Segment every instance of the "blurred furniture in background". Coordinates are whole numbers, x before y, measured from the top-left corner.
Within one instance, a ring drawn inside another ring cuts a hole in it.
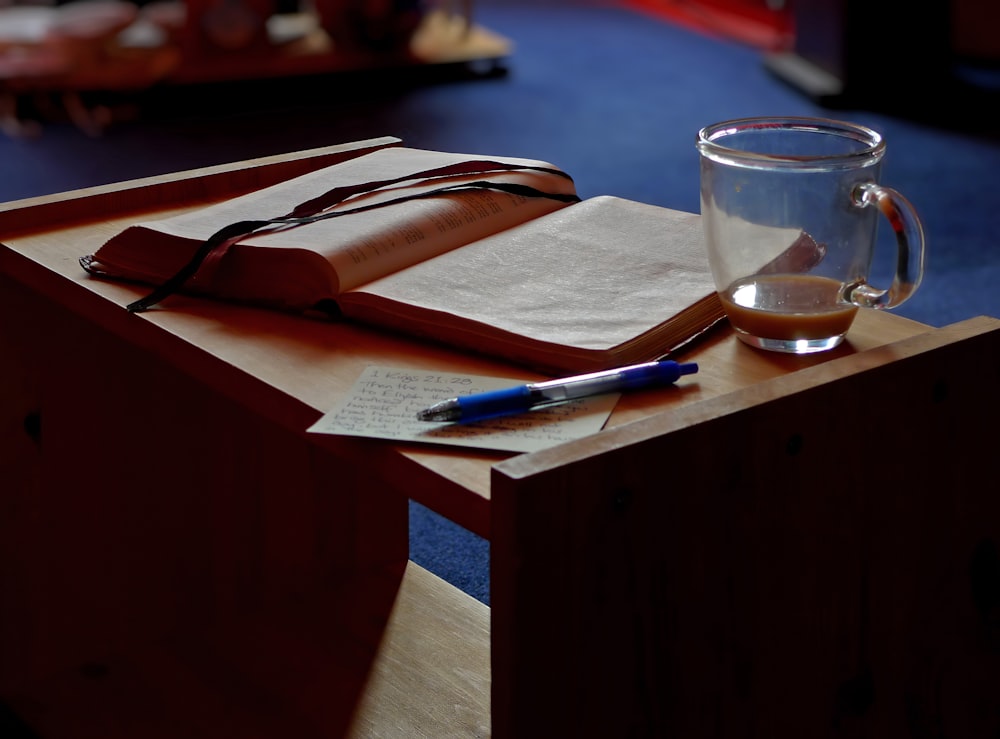
[[[124,0],[76,0],[65,5],[0,7],[0,123],[9,134],[26,133],[18,114],[19,98],[49,96],[86,131],[96,133],[108,122],[99,110],[88,110],[80,95],[95,91],[125,92],[145,89],[156,84],[187,84],[326,74],[336,72],[419,65],[476,64],[490,69],[510,53],[509,41],[471,22],[471,1],[438,4],[426,10],[416,0],[376,3],[363,0],[316,0],[307,5],[279,6],[272,0],[156,0],[140,5]]]
[[[966,0],[931,0],[918,6],[905,2],[867,3],[858,0],[817,0],[793,4],[794,49],[769,53],[765,63],[772,72],[823,105],[839,106],[858,105],[897,109],[914,107],[929,95],[940,102],[951,101],[963,91],[956,73],[956,64],[1000,61],[1000,46],[993,31],[1000,20],[1000,13],[995,4]]]

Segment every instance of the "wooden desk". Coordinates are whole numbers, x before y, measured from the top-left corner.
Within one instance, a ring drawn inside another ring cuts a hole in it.
[[[185,297],[172,298],[168,309],[132,316],[121,308],[144,288],[91,279],[76,262],[129,222],[247,191],[394,141],[384,139],[0,205],[0,509],[0,696],[44,736],[486,736],[586,736],[646,735],[799,736],[810,724],[898,727],[905,644],[885,638],[882,628],[912,626],[905,610],[954,585],[961,547],[995,540],[997,504],[977,493],[997,397],[1000,321],[984,318],[939,331],[883,313],[863,312],[844,347],[820,357],[797,358],[754,352],[722,330],[689,352],[702,366],[696,383],[623,398],[604,433],[544,452],[515,456],[306,435],[303,430],[339,399],[368,363],[498,375],[525,370],[368,330]],[[492,611],[407,561],[407,498],[415,499],[492,541]],[[926,588],[904,560],[911,556],[934,577]],[[929,681],[955,652],[931,653]],[[874,710],[864,703],[869,685],[881,686]],[[936,516],[948,522],[948,533],[929,537]]]

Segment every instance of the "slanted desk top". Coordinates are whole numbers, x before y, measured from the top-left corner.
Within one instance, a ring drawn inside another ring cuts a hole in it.
[[[191,208],[330,164],[338,158],[399,142],[386,138],[153,178],[0,205],[0,236],[5,246],[0,264],[4,271],[115,332],[124,334],[172,362],[190,362],[206,383],[261,404],[259,410],[294,428],[305,429],[345,393],[367,364],[542,379],[524,368],[350,325],[329,323],[184,296],[173,297],[162,309],[129,316],[122,308],[146,288],[90,278],[77,264],[78,257],[96,250],[106,239],[134,222]],[[827,354],[799,357],[756,352],[737,341],[728,327],[719,328],[683,356],[700,364],[699,374],[679,387],[622,397],[607,429],[737,390],[777,376],[921,333],[927,326],[876,311],[861,311],[845,345]],[[341,448],[346,456],[363,452],[392,482],[410,490],[411,497],[484,537],[489,537],[490,468],[510,455],[413,446],[399,447],[341,439],[316,439],[316,443]]]

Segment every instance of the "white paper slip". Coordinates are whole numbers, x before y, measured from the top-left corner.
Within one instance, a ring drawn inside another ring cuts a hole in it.
[[[370,366],[361,375],[345,398],[309,428],[308,432],[469,447],[499,451],[532,452],[595,433],[603,427],[620,395],[615,393],[580,399],[527,412],[470,424],[432,423],[417,420],[417,412],[441,400],[524,384],[525,380],[374,366]]]

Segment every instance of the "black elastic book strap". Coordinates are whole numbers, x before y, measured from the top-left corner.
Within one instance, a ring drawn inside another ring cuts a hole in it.
[[[146,296],[129,304],[126,309],[132,314],[145,311],[182,289],[187,282],[197,274],[207,260],[218,261],[234,243],[254,233],[270,227],[286,228],[371,210],[417,199],[424,199],[465,190],[484,189],[496,190],[525,197],[541,197],[568,203],[579,202],[580,198],[576,194],[549,193],[527,185],[482,180],[445,186],[426,192],[402,196],[386,201],[337,211],[323,212],[355,195],[370,192],[391,185],[413,180],[432,179],[467,174],[530,169],[559,175],[571,180],[566,173],[555,169],[525,165],[517,165],[488,161],[470,161],[408,175],[395,179],[336,188],[297,206],[287,215],[270,219],[240,221],[225,226],[203,242],[192,257],[181,269]],[[84,269],[93,270],[81,259]]]
[[[187,281],[195,275],[208,256],[225,245],[248,235],[272,223],[270,220],[256,220],[236,222],[221,229],[202,243],[191,259],[180,270],[142,299],[130,303],[126,309],[131,313],[142,312],[155,305],[182,288]]]
[[[334,188],[319,196],[297,206],[289,215],[295,217],[311,216],[328,209],[355,195],[369,192],[389,186],[412,180],[423,180],[454,176],[501,171],[512,171],[529,169],[561,176],[572,181],[568,174],[557,169],[527,165],[510,164],[488,160],[472,160],[430,169],[396,178]]]

